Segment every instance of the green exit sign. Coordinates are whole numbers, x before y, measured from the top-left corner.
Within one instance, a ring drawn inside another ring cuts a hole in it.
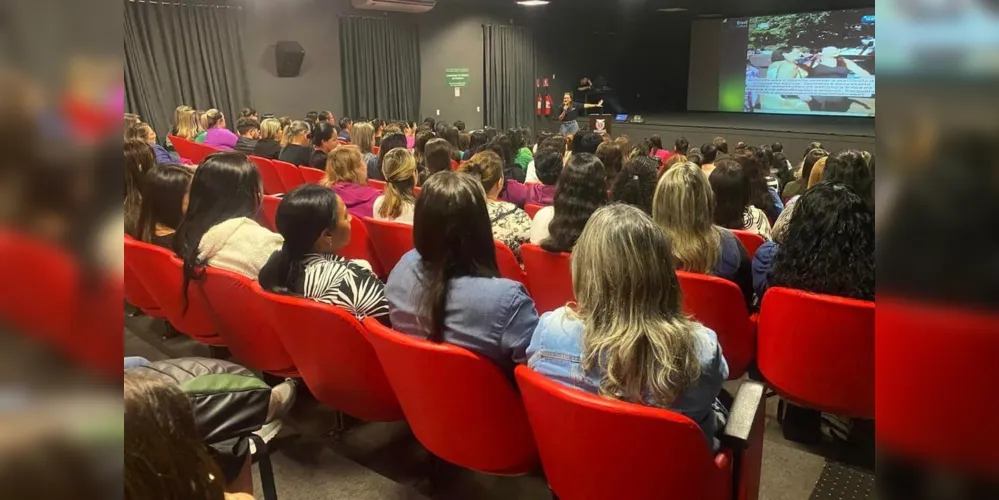
[[[467,87],[470,76],[470,70],[467,68],[449,68],[445,70],[446,82],[449,87]]]

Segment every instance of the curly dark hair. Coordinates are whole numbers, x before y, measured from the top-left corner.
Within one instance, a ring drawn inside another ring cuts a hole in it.
[[[749,203],[764,212],[770,220],[775,220],[780,215],[777,209],[776,204],[767,186],[766,175],[769,171],[769,165],[765,160],[765,155],[759,147],[749,146],[735,158],[742,168],[744,175],[748,178],[750,185]]]
[[[715,162],[715,168],[709,176],[709,181],[715,196],[715,204],[714,220],[715,224],[728,229],[744,230],[744,213],[749,204],[750,188],[750,183],[741,165],[736,161],[728,157]]]
[[[624,152],[615,144],[611,142],[607,142],[598,146],[596,154],[603,164],[607,177],[608,183],[612,182],[615,177],[621,170],[625,159]]]
[[[572,156],[559,177],[553,201],[555,214],[549,225],[549,237],[541,242],[541,247],[550,252],[570,252],[578,239],[591,215],[599,208],[607,203],[607,191],[605,170],[598,157],[589,153],[580,153]]]
[[[772,286],[788,287],[818,293],[865,300],[875,300],[875,235],[874,212],[865,200],[845,184],[824,181],[814,186],[797,201],[793,217],[788,222],[785,240],[776,253],[769,281]]]
[[[873,176],[868,165],[868,161],[860,151],[854,150],[845,150],[836,153],[827,158],[823,174],[823,181],[844,183],[849,186],[869,204],[873,207]]]
[[[658,177],[658,163],[654,158],[646,156],[640,156],[633,159],[626,164],[613,180],[611,191],[611,201],[622,202],[635,206],[650,215]]]
[[[534,158],[536,173],[539,181],[546,185],[556,185],[563,168],[563,156],[557,149],[550,147],[542,147],[537,152]]]

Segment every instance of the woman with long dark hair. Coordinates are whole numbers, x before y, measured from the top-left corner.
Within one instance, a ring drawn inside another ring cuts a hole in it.
[[[179,164],[158,164],[146,172],[142,184],[142,200],[138,223],[138,239],[144,242],[154,244],[168,249],[172,249],[176,229],[179,225],[187,208],[189,188],[194,174],[193,169]]]
[[[148,170],[152,168],[156,163],[152,148],[142,140],[134,139],[124,142],[124,233],[135,238],[139,238],[139,227],[138,223],[142,197],[141,186],[143,178]]]
[[[750,203],[750,182],[741,165],[736,161],[726,158],[716,161],[714,170],[709,177],[716,203],[714,214],[714,224],[727,229],[744,230],[755,232],[766,239],[770,239],[771,225],[764,212]]]
[[[349,243],[351,236],[351,217],[341,199],[332,190],[313,184],[305,184],[287,193],[279,204],[276,215],[276,227],[285,240],[281,249],[272,254],[260,272],[259,281],[263,288],[275,293],[298,295],[339,307],[361,320],[371,315],[388,325],[388,307],[384,294],[384,285],[371,271],[370,264],[364,261],[344,259],[335,253]]]
[[[195,171],[190,190],[188,209],[175,234],[174,248],[184,263],[183,293],[186,295],[190,280],[200,278],[205,265],[238,273],[255,280],[270,256],[282,246],[283,238],[258,224],[255,220],[263,196],[260,177],[256,167],[244,154],[232,152],[222,152],[209,155]]]
[[[828,152],[820,148],[808,150],[805,156],[800,171],[800,178],[792,181],[786,184],[783,190],[782,195],[784,199],[789,200],[804,193],[807,187],[809,177],[814,166],[820,159],[828,156]]]
[[[734,157],[742,168],[744,174],[749,181],[750,188],[749,199],[750,204],[764,212],[770,220],[776,220],[784,208],[776,189],[768,186],[766,177],[769,173],[769,165],[765,159],[765,155],[759,147],[750,146]]]
[[[381,170],[383,165],[384,157],[389,151],[398,148],[408,148],[407,143],[407,139],[405,135],[401,133],[388,133],[383,137],[376,163],[376,168],[372,169],[369,163],[367,170],[369,179],[384,181],[386,180]]]
[[[651,215],[654,195],[658,178],[658,161],[651,157],[636,157],[628,162],[616,176],[611,185],[610,197],[612,201],[625,203],[637,207],[647,214]]]
[[[584,227],[592,214],[608,201],[605,169],[597,156],[589,153],[580,153],[571,157],[560,175],[556,189],[553,206],[543,208],[536,214],[531,227],[531,242],[551,252],[571,252]]]
[[[521,284],[499,277],[492,231],[485,193],[478,179],[465,174],[446,171],[434,175],[425,183],[416,204],[414,226],[414,249],[402,257],[390,275],[385,291],[389,304],[391,322],[394,328],[402,333],[460,346],[488,357],[511,377],[515,364],[526,362],[526,348],[539,319],[534,303]]]

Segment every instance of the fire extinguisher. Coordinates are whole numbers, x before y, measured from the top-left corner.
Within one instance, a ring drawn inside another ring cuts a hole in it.
[[[542,116],[542,103],[543,99],[541,94],[539,93],[536,98],[536,113],[538,117]]]
[[[550,117],[552,113],[552,109],[553,103],[551,94],[546,94],[544,99],[545,103],[544,115],[547,117]]]

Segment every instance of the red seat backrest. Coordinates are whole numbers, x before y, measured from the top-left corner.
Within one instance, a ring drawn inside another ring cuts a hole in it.
[[[192,148],[196,151],[195,155],[200,158],[197,162],[199,164],[203,162],[205,158],[206,158],[212,154],[223,150],[210,146],[206,145],[202,143],[192,142],[191,144]]]
[[[255,283],[254,288],[263,300],[270,322],[312,394],[321,402],[357,418],[369,421],[395,421],[403,419],[402,411],[372,346],[368,343],[363,326],[349,313],[334,306],[303,298],[273,294],[265,291]]]
[[[295,187],[305,183],[305,181],[297,166],[278,160],[273,160],[272,162],[281,180],[286,192],[292,191]]]
[[[533,219],[539,210],[544,207],[541,205],[531,203],[527,203],[524,207],[525,212]]]
[[[765,378],[779,394],[793,402],[829,413],[858,418],[874,419],[874,351],[875,303],[817,294],[775,286],[764,294],[758,325],[758,365]]]
[[[367,179],[367,185],[372,188],[381,191],[385,191],[386,182],[372,179]]]
[[[249,158],[257,167],[261,177],[265,194],[272,195],[278,194],[286,192],[284,185],[272,161],[266,158],[250,155]]]
[[[716,333],[730,371],[729,379],[739,379],[756,355],[756,325],[748,313],[743,295],[739,287],[730,281],[712,276],[681,271],[676,271],[683,296],[683,308],[686,313]]]
[[[195,164],[200,164],[203,159],[203,150],[196,147],[194,142],[174,135],[168,135],[168,137],[175,150],[182,159],[186,159]]]
[[[276,333],[264,308],[264,302],[261,296],[254,291],[253,286],[254,281],[242,275],[221,269],[207,267],[204,279],[197,285],[205,300],[219,336],[223,339],[235,358],[241,363],[250,368],[282,376],[297,376],[291,357],[287,354]]]
[[[389,275],[394,267],[405,254],[414,248],[413,237],[413,226],[399,223],[377,220],[365,217],[364,222],[377,257],[385,274]]]
[[[498,240],[494,240],[497,262],[500,274],[504,278],[510,279],[520,283],[527,287],[526,274],[519,264],[513,251],[504,243]]]
[[[991,380],[999,347],[999,316],[994,312],[966,310],[925,302],[879,297],[880,308],[876,315],[876,431],[879,452],[887,450],[901,456],[943,467],[967,470],[985,477],[998,477],[999,467],[995,452],[999,447],[999,430],[993,425],[982,425],[982,415],[996,415],[999,410],[999,399],[984,395],[979,381]],[[918,370],[930,366],[933,373],[921,377]],[[954,411],[972,404],[972,411]]]
[[[183,276],[183,263],[172,252],[157,246],[132,240],[126,240],[124,246],[125,261],[129,262],[136,274],[159,305],[168,320],[176,329],[198,341],[211,345],[221,346],[225,344],[218,336],[202,295],[197,292],[197,284],[193,279],[187,292],[188,306],[184,311],[182,290]]]
[[[0,230],[0,282],[5,283],[9,290],[0,295],[0,320],[22,333],[29,334],[47,341],[56,342],[71,335],[73,318],[77,311],[80,297],[79,268],[75,257],[53,244],[22,235],[10,230]]]
[[[528,287],[533,297],[539,314],[557,309],[574,300],[570,260],[571,254],[549,252],[536,245],[526,244],[520,247],[522,259],[525,265]]]
[[[306,183],[318,184],[322,182],[325,177],[325,172],[321,170],[316,169],[307,167],[300,167],[300,173]]]
[[[148,316],[159,318],[163,317],[163,313],[155,299],[142,282],[127,260],[125,260],[123,270],[123,276],[124,296],[126,301],[141,310]],[[125,240],[136,241],[128,235],[124,235]]]
[[[765,243],[765,239],[755,232],[743,230],[730,230],[740,241],[746,249],[750,259],[753,258],[758,248]]]
[[[531,471],[537,465],[537,452],[521,400],[510,381],[492,361],[464,349],[445,343],[435,343],[405,335],[387,328],[371,317],[364,321],[368,335],[415,436],[432,453],[454,464],[481,472],[497,474],[522,474]]]
[[[384,281],[387,277],[387,273],[383,269],[374,250],[373,245],[364,222],[358,217],[351,217],[351,238],[347,245],[338,251],[338,255],[348,259],[358,259],[366,261],[370,264],[374,273]]]
[[[525,366],[517,366],[515,374],[537,443],[546,478],[554,493],[564,499],[641,499],[664,498],[691,499],[731,499],[732,464],[726,452],[713,456],[702,431],[696,423],[685,416],[665,410],[617,401],[589,394],[549,379]]]
[[[269,195],[264,195],[262,200],[261,215],[263,219],[261,223],[266,227],[272,231],[277,232],[276,221],[276,211],[282,199],[278,197]]]

